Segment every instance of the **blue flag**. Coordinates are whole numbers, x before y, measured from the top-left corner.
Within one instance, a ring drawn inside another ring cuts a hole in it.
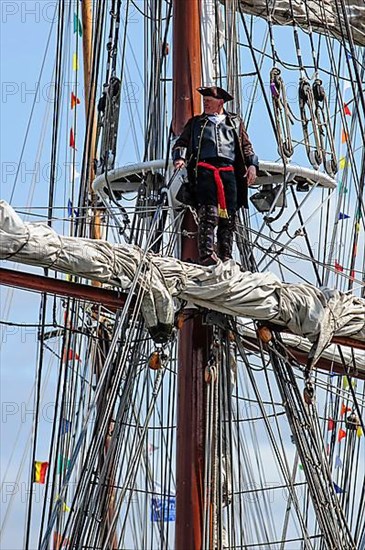
[[[68,201],[67,209],[68,213],[68,217],[72,217],[73,215],[73,213],[76,218],[80,217],[79,216],[79,209],[73,207],[73,204],[70,198]]]
[[[169,496],[161,498],[157,496],[152,497],[151,512],[151,522],[166,522],[175,521],[176,517],[176,500],[174,496]]]
[[[69,218],[70,217],[72,217],[73,209],[73,205],[71,199],[70,200],[69,198],[67,208]]]
[[[61,423],[60,434],[63,435],[67,433],[70,429],[71,425],[71,421],[68,420],[64,418],[61,421]]]
[[[335,463],[335,468],[342,468],[343,463],[342,462],[340,456],[336,456]]]
[[[341,220],[349,219],[350,217],[350,216],[344,213],[340,212],[339,213],[338,219]]]
[[[337,484],[333,482],[333,484],[336,494],[340,494],[344,493],[343,489],[340,488]]]

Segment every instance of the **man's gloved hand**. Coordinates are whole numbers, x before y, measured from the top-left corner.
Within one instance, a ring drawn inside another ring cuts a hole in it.
[[[247,185],[250,186],[254,184],[256,180],[257,175],[256,172],[256,167],[252,165],[247,168],[246,176],[247,178]]]
[[[176,169],[181,169],[185,167],[185,161],[182,159],[177,159],[174,163],[175,170]]]

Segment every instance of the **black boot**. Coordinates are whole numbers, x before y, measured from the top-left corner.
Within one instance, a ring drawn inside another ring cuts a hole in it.
[[[218,228],[217,233],[217,242],[218,256],[223,262],[228,260],[232,258],[232,253],[234,233],[236,229],[236,212],[230,212],[227,218],[219,218]]]
[[[218,223],[218,210],[216,206],[206,205],[199,207],[198,212],[199,223],[198,232],[198,241],[199,261],[201,265],[207,266],[216,264],[218,260],[214,248],[214,230]]]

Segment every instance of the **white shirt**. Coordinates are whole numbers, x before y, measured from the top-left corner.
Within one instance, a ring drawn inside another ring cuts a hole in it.
[[[224,121],[226,117],[226,114],[222,113],[224,114],[220,114],[208,115],[208,118],[209,120],[217,125]]]

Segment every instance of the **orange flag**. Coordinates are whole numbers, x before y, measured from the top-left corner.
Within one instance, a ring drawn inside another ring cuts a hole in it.
[[[348,407],[344,404],[346,403],[342,403],[341,409],[340,413],[341,417],[347,412],[351,411],[352,410],[351,407]]]
[[[71,93],[71,111],[76,105],[80,104],[80,100],[72,91]]]
[[[338,435],[338,442],[339,442],[344,438],[345,438],[347,434],[345,430],[341,429],[340,428]]]
[[[342,143],[344,143],[348,141],[348,136],[347,132],[343,129],[342,130],[342,134],[341,139]]]
[[[74,359],[78,361],[81,361],[80,356],[75,352],[71,349],[69,350],[68,359],[69,361]]]
[[[74,359],[81,362],[80,356],[70,348],[67,353],[67,350],[64,351],[63,358],[63,362],[66,363],[67,361],[71,361]]]

